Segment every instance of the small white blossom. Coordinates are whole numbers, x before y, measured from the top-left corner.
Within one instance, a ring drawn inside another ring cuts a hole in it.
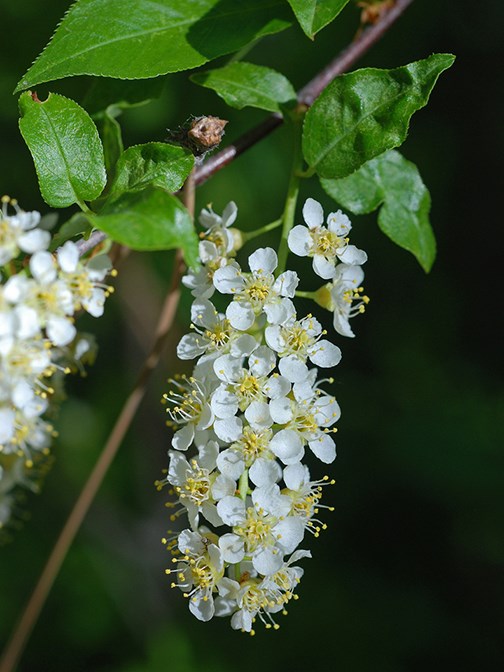
[[[303,216],[307,226],[297,225],[290,232],[288,238],[289,249],[299,256],[313,257],[313,268],[316,274],[325,279],[334,278],[336,261],[340,261],[347,264],[358,265],[365,263],[367,256],[365,252],[348,243],[348,234],[351,229],[351,223],[348,217],[339,210],[335,213],[330,213],[327,218],[327,228],[323,226],[324,218],[322,206],[315,199],[308,198],[303,208]]]
[[[2,197],[2,209],[0,213],[0,267],[19,255],[20,251],[24,252],[28,254],[32,254],[40,250],[44,250],[48,247],[50,240],[50,233],[37,228],[40,221],[40,213],[35,211],[31,212],[22,211],[15,200],[12,200],[7,197]],[[16,212],[14,215],[9,215],[7,209],[9,203],[13,206]]]
[[[364,273],[361,267],[344,264],[336,266],[336,272],[332,282],[320,288],[315,295],[315,300],[323,307],[333,312],[333,323],[335,331],[344,337],[355,337],[348,321],[353,317],[364,312],[369,299],[364,293],[364,289],[361,284],[364,277]]]
[[[296,273],[292,271],[285,271],[275,279],[273,272],[279,263],[275,251],[271,248],[259,248],[249,258],[250,273],[243,273],[238,264],[232,263],[217,270],[214,275],[213,281],[216,288],[221,293],[234,295],[234,300],[229,304],[226,315],[232,326],[244,332],[251,327],[256,319],[263,311],[266,315],[269,323],[280,324],[285,322],[295,314],[294,305],[290,299],[295,295],[295,291],[299,281]]]
[[[303,381],[308,375],[307,359],[317,366],[325,368],[333,368],[338,364],[341,358],[341,350],[329,341],[320,337],[326,333],[319,323],[313,316],[309,315],[298,321],[292,321],[284,325],[274,325],[266,327],[265,336],[267,344],[280,355],[279,369],[282,375],[289,381],[294,383]]]

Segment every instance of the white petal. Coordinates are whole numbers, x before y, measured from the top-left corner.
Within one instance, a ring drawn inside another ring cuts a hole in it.
[[[231,356],[239,359],[245,356],[249,356],[259,345],[256,339],[252,335],[248,334],[241,334],[237,339],[232,341],[230,351]]]
[[[327,223],[329,231],[330,231],[341,237],[346,238],[352,227],[350,219],[339,209],[336,213],[330,213],[327,218]]]
[[[214,431],[218,438],[227,443],[231,443],[237,440],[240,436],[242,432],[242,420],[236,417],[221,419],[216,419],[214,423]]]
[[[265,330],[265,338],[267,345],[275,351],[278,352],[282,351],[285,347],[286,343],[282,335],[282,331],[280,325],[273,325],[271,326],[267,326]]]
[[[234,480],[235,481],[239,479],[245,468],[245,464],[244,461],[240,455],[232,450],[227,449],[220,453],[217,458],[217,467],[224,475]]]
[[[198,454],[198,462],[201,467],[205,469],[212,470],[215,468],[217,459],[219,452],[219,444],[215,441],[208,441],[205,445],[200,448]]]
[[[283,548],[286,554],[292,553],[301,542],[304,536],[304,524],[302,520],[296,517],[290,516],[276,524],[274,530],[275,534],[280,535],[280,537],[276,543]]]
[[[304,454],[302,442],[298,434],[293,430],[287,429],[283,429],[273,436],[270,443],[270,448],[276,456],[280,458],[284,464],[289,464],[297,462],[301,460]]]
[[[222,552],[222,556],[225,562],[228,562],[234,564],[242,561],[245,554],[244,549],[244,543],[241,538],[234,534],[225,534],[219,538],[219,546]]]
[[[254,272],[273,273],[278,264],[278,258],[276,253],[273,249],[268,247],[269,248],[260,248],[250,255],[249,260],[249,264],[250,270]]]
[[[303,216],[304,220],[310,229],[323,225],[324,220],[323,208],[320,203],[315,200],[311,198],[308,198],[305,203],[303,207]]]
[[[213,368],[215,373],[218,378],[225,383],[229,383],[237,381],[239,379],[243,369],[241,362],[241,360],[229,355],[223,355],[214,361]]]
[[[365,263],[368,258],[366,252],[357,248],[356,246],[352,245],[348,245],[343,252],[339,257],[342,262],[349,265],[360,265]]]
[[[220,474],[213,483],[212,488],[212,496],[214,500],[221,500],[225,497],[233,495],[236,489],[236,485],[235,481],[229,478],[222,474]]]
[[[318,439],[309,442],[309,446],[315,455],[324,463],[329,464],[335,460],[336,456],[336,449],[334,441],[329,435],[324,433]]]
[[[266,376],[276,367],[276,355],[271,349],[266,346],[259,346],[251,356],[249,360],[249,367],[254,376]]]
[[[315,344],[310,350],[309,355],[311,362],[318,366],[325,368],[335,367],[340,361],[342,356],[340,348],[326,340],[322,339]]]
[[[26,339],[31,338],[37,335],[40,331],[41,327],[37,313],[35,310],[26,306],[21,304],[15,308],[15,315],[18,321],[18,325],[16,331],[17,338]],[[2,315],[2,320],[4,319]]]
[[[270,402],[269,409],[273,421],[278,424],[286,424],[291,421],[293,417],[293,413],[291,400],[285,397],[280,397],[282,398],[274,399]]]
[[[269,378],[265,384],[263,389],[267,396],[273,399],[284,397],[289,393],[291,387],[290,383],[287,379],[280,375],[275,374]]]
[[[11,440],[14,434],[14,429],[15,413],[13,409],[7,408],[0,408],[0,444],[6,443]]]
[[[314,272],[320,277],[324,279],[332,279],[335,275],[336,271],[335,260],[328,261],[324,256],[316,254],[313,258],[313,263],[312,263]]]
[[[261,458],[257,458],[249,470],[250,480],[258,487],[266,487],[278,482],[281,477],[281,469],[278,463],[274,460],[269,460]]]
[[[245,331],[251,327],[255,320],[255,315],[250,303],[241,301],[232,301],[229,305],[226,311],[226,316],[232,326],[241,331]]]
[[[43,284],[46,284],[56,279],[56,268],[53,257],[49,252],[42,251],[35,254],[30,260],[30,270],[34,278],[39,282]]]
[[[185,529],[179,534],[178,541],[178,548],[183,555],[187,554],[198,555],[196,556],[202,555],[205,551],[205,546],[200,534],[189,529]]]
[[[51,239],[50,232],[40,229],[36,229],[22,235],[18,239],[18,245],[21,250],[29,254],[32,254],[42,250],[46,250],[49,245]]]
[[[235,222],[237,215],[237,207],[235,202],[231,201],[225,207],[222,213],[222,226],[227,227],[231,226]]]
[[[190,612],[199,620],[205,622],[209,621],[214,615],[215,611],[213,598],[210,595],[208,599],[203,599],[203,595],[197,593],[188,600]]]
[[[253,401],[246,410],[244,415],[247,421],[252,425],[267,428],[271,426],[273,422],[269,411],[269,407],[267,403],[258,401]]]
[[[205,299],[199,299],[194,301],[191,307],[191,321],[196,325],[205,327],[212,325],[215,321],[218,314],[215,308],[211,302]]]
[[[308,375],[308,368],[304,362],[294,355],[290,355],[280,359],[279,366],[280,373],[289,381],[293,383],[302,382]]]
[[[57,256],[60,267],[64,272],[71,273],[76,270],[79,262],[79,254],[77,246],[71,241],[67,241],[58,251]]]
[[[212,395],[211,403],[211,407],[216,417],[221,418],[229,418],[235,416],[238,410],[238,403],[235,394],[227,390],[225,385],[221,385]]]
[[[65,318],[61,317],[50,317],[47,323],[47,334],[52,343],[57,346],[63,346],[69,344],[74,339],[77,332],[76,328],[72,322]]]
[[[216,270],[213,276],[213,283],[216,289],[221,293],[230,294],[234,294],[241,291],[244,285],[244,281],[240,274],[240,270],[237,264],[229,264]]]
[[[313,242],[309,231],[304,225],[297,225],[290,230],[288,237],[288,246],[291,251],[298,256],[304,257],[309,255]]]
[[[299,490],[304,484],[309,482],[310,478],[309,470],[307,466],[300,463],[285,466],[283,473],[283,479],[287,488],[291,490]]]
[[[224,524],[221,518],[218,513],[215,505],[207,501],[204,501],[201,506],[201,513],[212,526],[218,527]]]
[[[226,496],[218,502],[217,507],[218,512],[225,524],[232,526],[238,525],[244,521],[246,508],[244,501],[238,497],[234,496]]]
[[[292,271],[286,271],[278,277],[273,286],[273,290],[282,296],[287,297],[294,298],[296,289],[299,283],[299,278],[296,272]]]
[[[190,422],[175,433],[172,440],[172,445],[174,449],[185,451],[191,444],[193,440],[194,436],[194,425]]]
[[[254,567],[259,574],[266,576],[272,575],[282,567],[283,563],[283,555],[276,549],[266,548],[262,547],[253,554],[252,562]]]
[[[264,306],[264,311],[270,324],[284,324],[293,317],[294,317],[296,313],[294,305],[289,298],[282,298],[279,297],[267,302]]]
[[[177,355],[179,359],[186,360],[197,358],[205,352],[208,343],[202,339],[201,334],[191,333],[183,336],[177,346]]]

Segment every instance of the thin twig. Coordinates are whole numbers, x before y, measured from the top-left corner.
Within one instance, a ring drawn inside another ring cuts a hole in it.
[[[116,454],[145,394],[148,381],[158,362],[176,313],[180,295],[180,281],[184,268],[182,255],[179,249],[175,257],[170,286],[157,325],[154,344],[143,366],[136,383],[119,416],[105,446],[79,496],[55,544],[19,622],[4,652],[0,665],[0,672],[12,672],[18,663],[26,644],[69,549],[81,525]],[[186,191],[187,197],[186,206],[190,212],[194,213],[194,185],[188,184]],[[193,183],[193,173],[187,180]]]

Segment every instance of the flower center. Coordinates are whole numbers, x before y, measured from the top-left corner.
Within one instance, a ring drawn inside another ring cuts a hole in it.
[[[256,459],[265,453],[270,451],[268,449],[272,433],[269,429],[262,432],[258,432],[254,430],[249,426],[245,426],[242,436],[238,442],[232,444],[231,448],[240,452],[243,456],[247,467],[250,467]]]
[[[344,245],[344,240],[331,231],[320,228],[314,234],[314,239],[315,253],[327,257],[334,257],[338,249]]]

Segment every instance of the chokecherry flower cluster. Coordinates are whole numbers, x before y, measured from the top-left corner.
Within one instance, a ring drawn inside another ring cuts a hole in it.
[[[22,211],[14,200],[4,196],[0,216],[0,383],[0,528],[9,521],[16,506],[19,486],[35,490],[41,470],[47,463],[50,445],[55,432],[49,418],[54,415],[56,403],[63,393],[62,378],[69,372],[83,369],[84,363],[93,361],[95,348],[93,337],[77,331],[74,321],[78,312],[85,311],[95,317],[103,315],[105,299],[113,289],[103,282],[111,270],[110,260],[104,253],[85,261],[80,261],[78,247],[69,240],[53,255],[48,251],[51,241],[51,234],[40,226],[40,213]]]
[[[200,221],[205,229],[199,247],[201,270],[187,273],[183,281],[195,298],[191,311],[192,332],[183,336],[176,351],[182,360],[196,360],[192,375],[176,377],[164,399],[174,432],[166,477],[156,483],[159,489],[168,484],[177,501],[166,504],[173,509],[171,521],[187,513],[189,527],[162,540],[173,555],[174,566],[166,571],[188,599],[190,611],[203,622],[215,616],[231,616],[231,627],[254,634],[253,623],[258,618],[269,628],[279,628],[275,618],[293,598],[304,570],[295,563],[311,554],[299,548],[307,531],[316,536],[326,525],[318,518],[322,509],[331,508],[320,503],[324,484],[335,483],[326,476],[316,480],[302,461],[308,449],[323,463],[331,464],[336,456],[333,424],[341,417],[337,400],[324,389],[330,379],[319,379],[319,368],[330,370],[341,361],[341,349],[328,339],[320,323],[312,314],[298,316],[293,300],[300,280],[292,270],[277,272],[278,254],[270,247],[257,249],[249,257],[246,271],[234,259],[243,236],[233,227],[237,214],[236,204],[230,203],[220,217],[210,209],[202,210]],[[326,229],[320,204],[308,198],[303,210],[306,225],[292,228],[287,243],[294,254],[312,257],[314,272],[328,282],[311,295],[319,303],[333,312],[336,331],[346,336],[354,336],[347,320],[363,310],[368,299],[363,295],[361,266],[368,257],[349,243],[350,220],[340,211],[329,215]],[[210,300],[216,292],[230,299],[224,312],[219,312]]]

